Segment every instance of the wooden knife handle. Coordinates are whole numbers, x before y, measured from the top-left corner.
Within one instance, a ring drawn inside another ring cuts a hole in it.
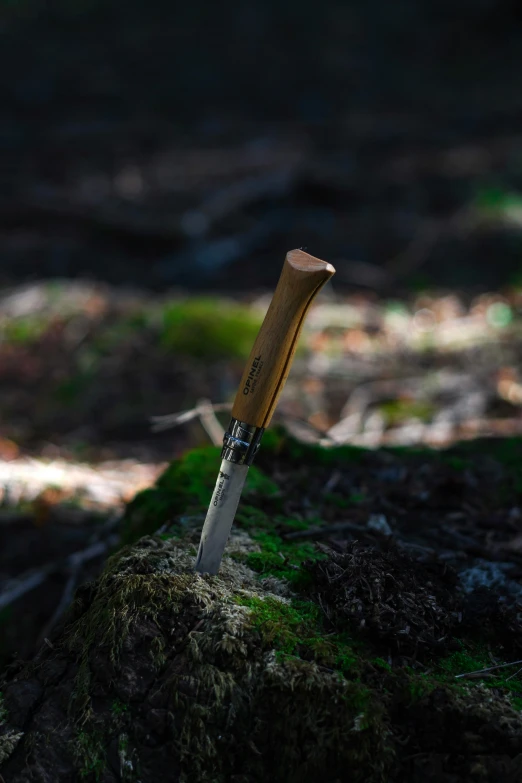
[[[288,375],[300,332],[308,309],[317,293],[336,271],[333,266],[300,250],[292,250],[287,254],[279,281],[265,318],[256,339],[240,383],[232,411],[233,418],[257,427],[267,428]]]

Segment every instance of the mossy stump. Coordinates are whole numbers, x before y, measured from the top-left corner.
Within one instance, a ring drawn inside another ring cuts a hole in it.
[[[6,783],[73,783],[77,781],[161,783],[316,783],[418,783],[517,782],[522,780],[522,681],[515,667],[460,680],[458,674],[521,658],[522,638],[516,579],[505,577],[504,586],[488,589],[472,581],[488,572],[480,558],[462,561],[457,569],[426,547],[407,548],[408,520],[394,523],[405,545],[369,529],[369,541],[313,546],[308,534],[352,511],[356,521],[371,511],[369,497],[382,498],[393,476],[395,496],[409,459],[413,460],[412,481],[440,485],[441,474],[460,498],[462,466],[449,466],[447,458],[339,451],[327,453],[273,442],[267,445],[277,457],[272,474],[261,462],[245,495],[219,576],[200,576],[193,569],[202,511],[213,478],[202,470],[207,451],[172,465],[155,487],[130,504],[124,534],[130,541],[157,521],[167,531],[130,543],[110,558],[100,579],[81,588],[67,617],[31,663],[11,665],[0,684],[0,772]],[[507,475],[494,504],[510,506],[519,486]],[[336,495],[323,491],[333,471],[343,472]],[[199,459],[201,486],[187,486],[186,477]],[[368,477],[381,481],[381,494],[374,493]],[[304,513],[317,495],[317,515]],[[306,491],[308,500],[300,510],[298,500]],[[494,490],[500,487],[496,468]]]

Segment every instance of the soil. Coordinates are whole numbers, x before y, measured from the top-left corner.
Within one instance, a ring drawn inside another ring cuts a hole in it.
[[[211,489],[219,448],[200,449],[171,466],[154,489],[145,491],[128,506],[120,532],[129,541],[161,526],[161,532],[129,544],[110,559],[101,577],[78,590],[73,606],[32,661],[11,663],[2,682],[1,773],[7,783],[86,780],[187,781],[418,781],[517,781],[522,773],[521,491],[518,467],[522,446],[520,440],[473,442],[442,452],[414,449],[368,451],[348,447],[328,449],[303,445],[281,432],[268,433],[256,465],[252,468],[219,576],[198,576],[192,571],[206,495]]]

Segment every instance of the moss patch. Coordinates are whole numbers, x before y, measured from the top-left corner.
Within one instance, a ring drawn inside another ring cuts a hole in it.
[[[381,783],[415,781],[411,758],[428,756],[435,764],[438,753],[445,754],[447,769],[463,772],[455,780],[468,780],[479,756],[486,756],[484,780],[492,780],[501,758],[510,775],[516,772],[522,750],[522,719],[509,699],[480,684],[455,682],[454,670],[472,662],[452,654],[441,658],[432,672],[386,662],[385,646],[371,645],[359,634],[333,625],[320,604],[292,591],[286,580],[263,579],[230,556],[225,557],[218,577],[194,574],[192,546],[172,539],[147,538],[112,557],[98,582],[81,590],[54,651],[44,650],[37,666],[17,675],[16,688],[22,678],[41,677],[51,695],[49,667],[59,667],[54,679],[68,695],[70,742],[45,747],[40,736],[47,703],[31,718],[32,757],[61,771],[54,781],[109,779],[116,764],[120,779],[131,780],[138,769],[142,783],[165,779],[181,783],[190,780],[272,780],[276,783],[315,783],[318,779]],[[16,781],[16,771],[27,755],[24,737],[22,751],[13,753],[2,774]],[[9,726],[9,730],[20,733],[26,726]]]
[[[417,419],[426,422],[431,420],[436,411],[436,407],[428,402],[412,400],[398,399],[397,400],[386,402],[379,405],[378,409],[382,414],[390,426],[397,426],[409,419]]]
[[[73,752],[77,765],[80,778],[84,779],[89,778],[98,781],[103,771],[106,767],[106,753],[104,743],[104,738],[100,731],[88,730],[90,731],[80,730],[77,733],[73,747]]]
[[[294,783],[316,780],[326,763],[335,777],[348,768],[354,781],[384,781],[393,756],[382,707],[370,689],[354,678],[348,680],[323,664],[334,662],[340,644],[322,638],[320,614],[314,604],[284,600],[264,588],[251,571],[228,559],[218,577],[201,577],[193,572],[193,556],[172,541],[146,540],[114,557],[94,589],[79,595],[57,653],[77,663],[79,667],[69,675],[70,719],[77,728],[64,765],[87,780],[98,780],[106,762],[99,739],[103,736],[103,748],[120,747],[122,733],[141,762],[140,780],[163,780],[168,768],[169,780],[230,780],[234,775]],[[162,751],[152,752],[143,732],[156,737],[154,747],[162,746]],[[116,729],[113,705],[118,699],[118,709]],[[158,660],[156,650],[164,651]]]
[[[58,685],[67,696],[62,721],[71,731],[67,746],[43,747],[36,733],[46,725],[40,713],[2,729],[19,734],[31,726],[1,770],[13,779],[31,740],[48,768],[68,770],[56,783],[84,776],[85,780],[200,781],[335,782],[346,779],[376,783],[415,783],[424,777],[440,783],[521,779],[522,771],[522,679],[514,667],[457,680],[456,675],[521,657],[522,633],[514,599],[518,585],[508,568],[498,564],[499,587],[476,589],[454,568],[425,545],[408,547],[409,537],[436,531],[445,537],[460,503],[493,475],[491,496],[481,493],[482,508],[497,514],[497,479],[514,471],[516,446],[504,465],[494,457],[474,460],[458,449],[441,456],[424,450],[367,454],[332,448],[324,455],[274,433],[254,470],[218,576],[201,576],[193,572],[197,541],[219,463],[219,449],[196,450],[172,464],[151,490],[138,496],[126,513],[128,538],[138,535],[144,522],[152,528],[171,523],[165,535],[146,538],[112,556],[100,580],[81,589],[63,631],[34,667],[20,676],[45,680],[44,714]],[[366,526],[369,515],[385,513],[396,542]],[[513,515],[496,516],[495,535],[513,535]],[[54,682],[47,671],[52,660],[62,662]],[[353,531],[364,540],[356,546],[348,540]],[[400,510],[412,496],[414,513]],[[13,683],[6,680],[4,690],[12,700]],[[342,539],[344,522],[351,532]],[[457,528],[458,543],[467,541]]]
[[[251,309],[232,301],[227,303],[209,298],[192,298],[185,301],[175,302],[166,307],[163,313],[163,321],[161,335],[162,344],[171,351],[200,359],[215,359],[235,357],[239,359],[247,359],[261,323],[261,318],[255,316]]]
[[[290,436],[283,427],[276,426],[264,433],[261,450],[257,461],[263,464],[275,454],[286,461],[303,463],[309,465],[315,465],[328,467],[337,464],[356,463],[362,460],[369,452],[365,448],[347,445],[332,447],[326,447],[306,444],[299,441]]]

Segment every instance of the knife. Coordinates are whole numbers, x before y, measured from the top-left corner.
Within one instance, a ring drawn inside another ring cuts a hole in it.
[[[259,448],[263,433],[270,421],[287,378],[305,316],[315,296],[335,272],[334,266],[299,250],[293,250],[287,253],[278,284],[244,370],[232,410],[232,418],[223,439],[222,460],[218,476],[202,531],[195,568],[198,573],[217,574],[231,529],[248,471]]]

